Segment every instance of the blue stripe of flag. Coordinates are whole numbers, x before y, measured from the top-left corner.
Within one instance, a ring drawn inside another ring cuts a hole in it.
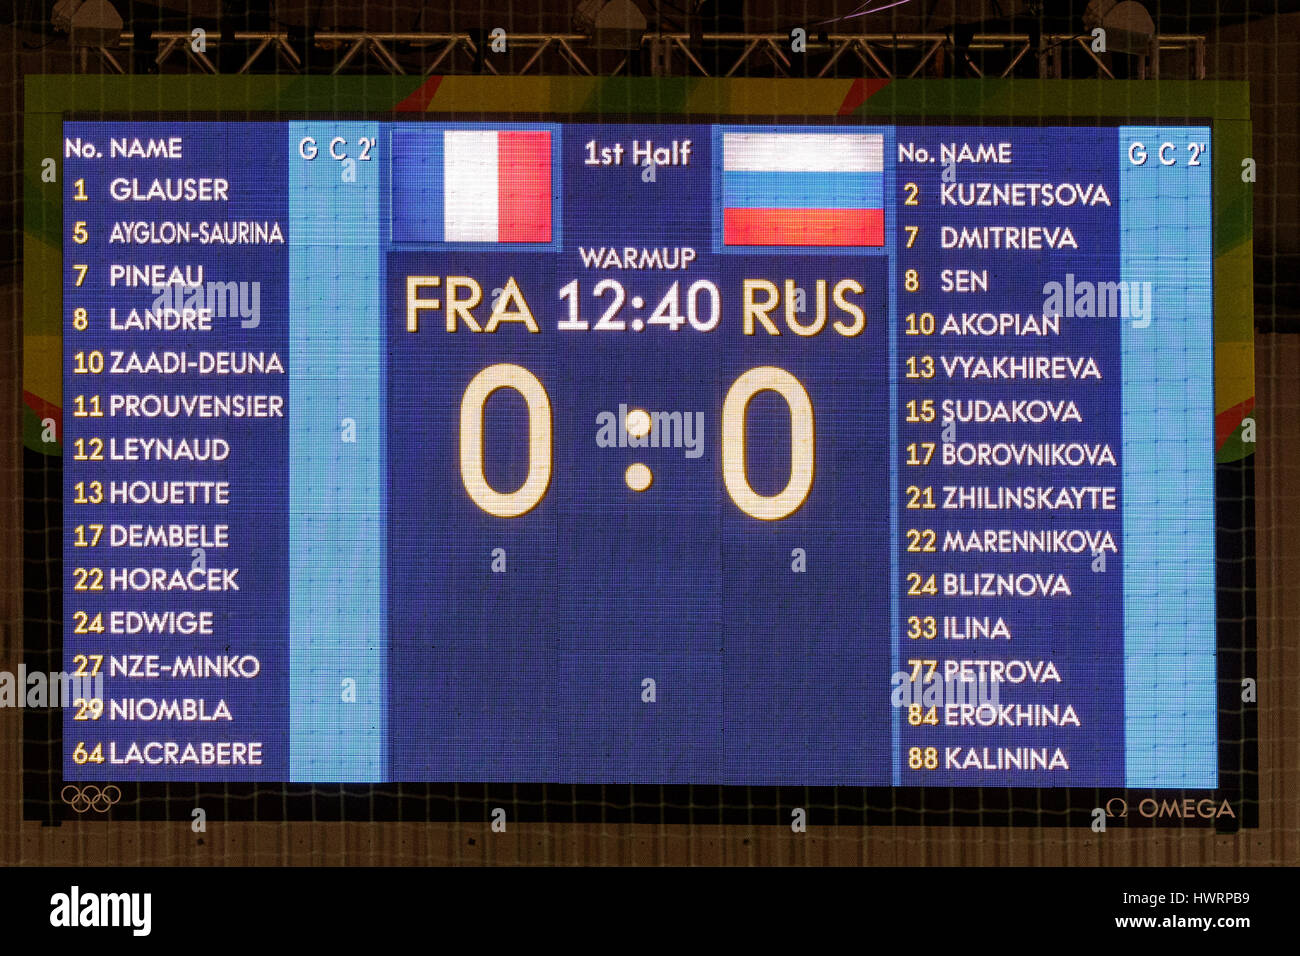
[[[443,134],[441,129],[421,126],[409,129],[398,123],[392,131],[391,192],[392,242],[442,242],[444,238]]]
[[[883,173],[830,172],[738,171],[727,170],[722,173],[723,208],[883,209]]]

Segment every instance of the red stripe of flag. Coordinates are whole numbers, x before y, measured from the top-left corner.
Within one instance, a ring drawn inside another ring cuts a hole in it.
[[[851,246],[884,246],[884,210],[859,209],[729,208],[724,210],[724,245]]]
[[[498,181],[499,193],[498,214],[499,242],[549,242],[551,238],[551,147],[549,131],[501,131],[498,135]]]

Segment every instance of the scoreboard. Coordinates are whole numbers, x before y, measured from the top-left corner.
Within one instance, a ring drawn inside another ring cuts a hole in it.
[[[468,122],[437,120],[67,120],[62,123],[63,669],[103,687],[63,714],[62,776],[73,781],[478,782],[772,786],[1212,789],[1220,785],[1216,623],[1213,129],[1207,125],[889,125],[727,122]]]

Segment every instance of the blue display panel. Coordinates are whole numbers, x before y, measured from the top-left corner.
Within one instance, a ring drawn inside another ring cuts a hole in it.
[[[67,779],[628,783],[841,786],[1213,787],[1218,783],[1214,653],[1213,430],[1209,129],[1190,127],[937,127],[309,122],[284,123],[65,123],[65,198],[65,666],[102,679],[102,692],[64,718]]]

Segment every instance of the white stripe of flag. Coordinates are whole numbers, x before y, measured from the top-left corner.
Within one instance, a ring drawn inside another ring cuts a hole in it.
[[[883,172],[883,137],[877,134],[751,133],[723,133],[723,168],[728,171]]]
[[[444,137],[444,242],[474,241],[497,242],[499,233],[498,196],[498,134],[496,130],[446,130]]]

